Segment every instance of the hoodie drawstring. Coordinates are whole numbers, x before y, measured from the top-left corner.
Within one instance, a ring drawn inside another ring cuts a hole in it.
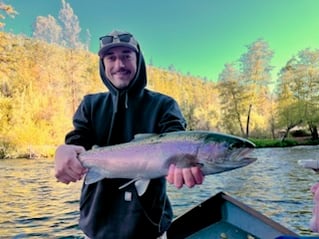
[[[125,95],[125,109],[128,109],[128,93],[126,90]]]

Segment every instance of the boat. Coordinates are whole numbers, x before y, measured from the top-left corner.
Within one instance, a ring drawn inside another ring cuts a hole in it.
[[[234,239],[274,239],[284,235],[287,236],[298,236],[297,234],[280,224],[276,222],[240,201],[236,199],[224,192],[220,192],[199,204],[180,216],[175,218],[167,232],[167,238],[180,239]]]

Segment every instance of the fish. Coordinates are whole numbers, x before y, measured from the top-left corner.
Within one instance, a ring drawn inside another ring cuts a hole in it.
[[[312,212],[312,218],[311,218],[309,223],[310,225],[310,229],[314,232],[319,232],[319,184],[318,182],[311,186],[310,190],[313,196],[313,200],[314,204]]]
[[[167,176],[169,165],[174,164],[180,168],[199,166],[204,175],[208,175],[220,173],[232,170],[246,166],[256,161],[256,158],[246,156],[255,148],[255,144],[244,138],[232,135],[209,131],[177,131],[168,133],[154,134],[137,134],[132,141],[125,143],[115,145],[99,147],[95,147],[79,154],[78,159],[88,171],[85,177],[85,184],[91,184],[99,181],[105,178],[119,178],[132,179],[128,184],[123,185],[122,189],[129,184],[134,182],[139,195],[143,195],[151,179]]]
[[[303,160],[298,160],[298,164],[303,167],[306,168],[311,169],[315,171],[318,171],[319,169],[319,160],[317,159],[301,159]]]
[[[314,203],[312,212],[312,216],[309,223],[310,230],[314,232],[319,232],[319,182],[318,182],[311,186],[310,191],[312,193],[313,199],[313,203]],[[299,165],[307,169],[311,169],[317,173],[319,173],[319,159],[303,159],[297,161]]]

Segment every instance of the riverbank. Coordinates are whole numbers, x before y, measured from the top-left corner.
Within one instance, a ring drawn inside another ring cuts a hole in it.
[[[301,145],[319,145],[319,140],[312,140],[311,137],[307,136],[305,137],[292,137],[288,138],[283,141],[280,139],[249,139],[255,144],[257,148],[279,147],[291,147]]]
[[[13,159],[24,158],[28,159],[47,158],[51,158],[54,156],[57,146],[53,145],[30,145],[22,147],[17,148],[12,146],[8,146],[6,147],[2,145],[2,147],[0,144],[0,160],[3,159]]]
[[[19,158],[26,158],[30,159],[43,158],[51,158],[54,156],[55,150],[57,146],[51,145],[29,145],[22,148],[17,149],[13,149],[13,147],[3,147],[5,146],[0,147],[0,159]],[[280,139],[258,139],[250,138],[249,140],[253,142],[256,146],[256,148],[284,147],[291,147],[301,145],[319,145],[319,140],[311,140],[311,137],[307,136],[308,137],[290,137],[283,141]]]

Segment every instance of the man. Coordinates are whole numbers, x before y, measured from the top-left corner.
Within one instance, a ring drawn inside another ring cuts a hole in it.
[[[74,129],[66,135],[66,144],[59,146],[56,151],[55,164],[56,177],[59,181],[67,184],[81,179],[86,172],[77,158],[78,154],[89,149],[94,145],[103,146],[128,142],[132,140],[137,133],[159,133],[185,130],[186,123],[175,100],[168,96],[149,90],[145,88],[147,82],[146,67],[140,47],[136,39],[128,32],[114,31],[100,39],[100,48],[99,52],[100,62],[100,77],[110,92],[89,95],[85,96],[78,108],[73,119]],[[118,239],[141,238],[154,239],[162,235],[168,228],[172,220],[172,209],[166,194],[166,183],[165,178],[151,180],[146,192],[139,197],[133,183],[122,189],[118,188],[130,180],[124,179],[107,179],[88,185],[83,184],[80,202],[80,227],[89,238],[105,238]],[[185,185],[192,187],[196,184],[201,184],[203,180],[203,175],[198,167],[180,169],[171,164],[167,177],[168,182],[179,188]]]

